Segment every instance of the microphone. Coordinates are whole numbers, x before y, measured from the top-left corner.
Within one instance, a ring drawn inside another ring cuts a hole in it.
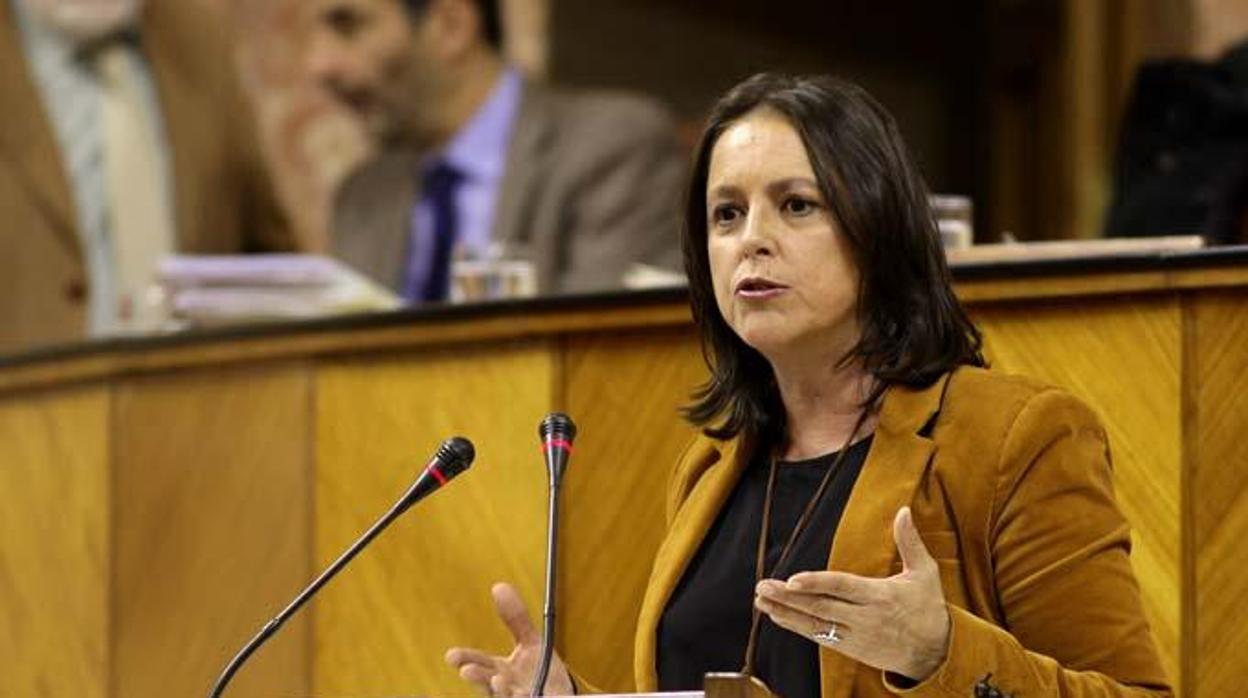
[[[219,698],[233,676],[253,653],[265,642],[321,588],[340,571],[364,548],[397,518],[416,503],[429,495],[466,470],[475,458],[475,450],[468,438],[452,437],[441,444],[418,478],[396,503],[337,559],[310,584],[283,610],[260,630],[227,665],[209,694],[210,698]]]
[[[558,499],[560,485],[568,464],[577,430],[575,425],[566,414],[555,412],[547,415],[539,425],[538,430],[549,478],[548,526],[546,580],[543,619],[542,657],[531,693],[534,697],[543,695],[553,653],[555,638],[555,594],[557,563]]]

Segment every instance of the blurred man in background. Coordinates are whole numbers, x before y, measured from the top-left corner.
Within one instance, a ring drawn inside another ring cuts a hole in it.
[[[174,251],[226,253],[255,249],[285,249],[292,246],[284,216],[278,209],[254,137],[250,110],[238,86],[227,38],[220,27],[192,0],[0,0],[0,99],[5,109],[0,135],[0,348],[143,330],[153,320],[150,289],[158,258]]]
[[[414,302],[446,298],[453,251],[475,255],[497,254],[533,262],[540,293],[558,293],[618,287],[632,266],[644,264],[674,268],[678,262],[678,210],[685,164],[669,115],[650,99],[614,94],[558,91],[526,81],[502,58],[502,31],[497,0],[315,0],[316,25],[308,57],[310,73],[359,116],[378,145],[379,154],[346,179],[337,196],[332,236],[337,255]]]

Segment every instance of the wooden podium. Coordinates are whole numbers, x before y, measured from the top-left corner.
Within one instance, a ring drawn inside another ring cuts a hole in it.
[[[632,627],[663,525],[662,495],[668,471],[692,432],[675,411],[705,374],[682,292],[649,292],[463,307],[47,349],[0,360],[0,694],[130,698],[204,695],[229,655],[403,491],[438,441],[456,432],[472,437],[479,453],[475,468],[392,526],[237,676],[229,696],[470,694],[441,659],[450,644],[507,647],[506,633],[494,618],[487,588],[496,579],[515,582],[536,613],[542,579],[545,477],[537,447],[536,422],[552,408],[574,415],[581,433],[565,486],[560,649],[590,681],[610,690],[631,690]],[[994,365],[1062,384],[1091,403],[1109,426],[1120,500],[1134,526],[1134,561],[1165,664],[1188,697],[1232,695],[1248,666],[1241,652],[1248,630],[1236,611],[1248,589],[1243,567],[1248,510],[1233,505],[1248,492],[1248,390],[1248,252],[1218,251],[1136,257],[1078,265],[1017,263],[958,268],[958,289],[986,333]]]
[[[754,677],[738,673],[709,673],[705,675],[704,690],[706,698],[778,698],[763,683]]]

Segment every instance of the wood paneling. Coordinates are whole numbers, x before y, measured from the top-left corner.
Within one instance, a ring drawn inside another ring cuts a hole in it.
[[[208,369],[270,361],[346,356],[361,352],[408,351],[580,335],[598,332],[687,328],[691,322],[686,297],[675,289],[669,295],[649,294],[622,304],[618,299],[569,301],[549,298],[526,308],[486,307],[459,314],[452,308],[408,319],[388,315],[357,326],[357,320],[271,327],[234,336],[228,333],[192,338],[135,342],[116,347],[56,357],[33,352],[25,357],[0,357],[0,391],[12,391],[192,368]],[[1166,270],[1070,272],[962,279],[954,285],[960,301],[973,306],[1041,300],[1109,297],[1248,286],[1248,265],[1214,265]]]
[[[0,507],[0,695],[99,698],[109,696],[109,576],[108,388],[90,387],[11,396],[0,401],[0,491],[5,499]]]
[[[442,657],[451,645],[470,645],[494,651],[510,650],[511,639],[494,612],[489,590],[494,581],[510,581],[518,587],[537,622],[543,577],[546,476],[538,446],[537,423],[552,406],[556,356],[547,342],[330,362],[317,372],[317,495],[316,556],[319,567],[327,564],[395,502],[406,489],[441,440],[456,433],[471,437],[478,454],[472,469],[406,514],[352,563],[351,569],[324,589],[315,604],[315,694],[322,695],[464,695],[470,692]]]
[[[581,332],[688,325],[690,321],[688,306],[680,291],[673,291],[673,297],[662,302],[608,303],[603,306],[586,302],[561,309],[556,301],[524,310],[502,307],[477,309],[481,312],[458,313],[456,308],[444,308],[407,321],[396,315],[384,315],[368,327],[355,327],[350,319],[340,324],[330,321],[314,325],[275,325],[266,330],[233,337],[230,333],[167,343],[160,338],[108,350],[47,360],[35,352],[28,363],[18,360],[10,367],[0,356],[0,390],[13,390],[142,373],[303,358],[311,356],[352,355],[364,349],[370,352],[409,350],[460,345],[478,346],[498,342],[540,338]]]
[[[571,664],[600,689],[623,691],[633,690],[633,631],[654,555],[664,531],[664,500],[669,472],[695,432],[683,424],[678,412],[693,388],[706,379],[706,370],[691,329],[658,332],[590,335],[569,340],[564,364],[565,407],[580,425],[577,450],[565,482],[563,509],[559,646]]]
[[[126,382],[116,391],[114,485],[114,644],[116,673],[113,696],[131,698],[205,695],[225,663],[310,578],[310,393],[306,366],[260,365],[250,368],[152,376]],[[230,698],[305,694],[308,690],[309,624],[306,618],[293,620],[251,660],[230,685]]]
[[[987,352],[994,368],[1031,376],[1064,387],[1090,404],[1105,424],[1110,442],[1117,498],[1133,529],[1132,560],[1142,592],[1145,608],[1167,670],[1173,681],[1180,681],[1182,560],[1180,516],[1182,496],[1180,361],[1181,309],[1177,299],[1138,297],[1129,302],[1109,300],[1097,302],[1052,302],[976,311],[974,315],[987,336]]]
[[[501,308],[358,327],[319,326],[285,335],[207,338],[173,345],[119,345],[88,355],[0,368],[0,519],[0,695],[82,695],[109,698],[202,694],[231,653],[402,494],[441,439],[458,432],[474,438],[480,455],[472,471],[395,524],[242,671],[230,695],[467,695],[471,692],[441,660],[451,644],[505,652],[512,641],[495,616],[487,589],[494,580],[513,581],[538,619],[543,571],[546,477],[537,446],[536,424],[549,409],[568,410],[582,430],[564,492],[560,648],[588,680],[614,691],[631,688],[631,638],[636,609],[661,532],[665,476],[692,432],[675,412],[705,373],[682,299],[542,306],[518,318]],[[1248,269],[1223,267],[963,283],[958,288],[985,330],[994,366],[1064,386],[1093,406],[1109,430],[1120,502],[1134,529],[1133,556],[1147,611],[1168,668],[1188,698],[1232,695],[1243,672],[1242,542],[1248,535],[1243,375],[1248,371]]]
[[[1190,540],[1194,569],[1190,593],[1194,649],[1192,682],[1200,698],[1239,695],[1247,672],[1244,647],[1248,646],[1248,614],[1243,611],[1248,590],[1248,451],[1244,414],[1248,414],[1248,393],[1245,389],[1245,378],[1248,374],[1248,295],[1241,290],[1208,295],[1195,300],[1192,308],[1194,369],[1190,380],[1195,389],[1189,457],[1191,495],[1189,524],[1192,528]]]

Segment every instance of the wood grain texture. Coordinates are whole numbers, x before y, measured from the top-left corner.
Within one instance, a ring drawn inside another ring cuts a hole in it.
[[[636,305],[604,300],[600,307],[546,308],[520,314],[508,308],[482,308],[470,317],[440,317],[438,311],[399,324],[384,314],[373,324],[347,328],[336,327],[331,323],[292,323],[288,330],[242,337],[204,337],[167,346],[158,343],[131,345],[71,357],[43,356],[37,352],[10,366],[0,366],[0,392],[183,369],[246,365],[266,361],[350,356],[365,348],[371,351],[406,351],[578,335],[595,332],[690,327],[687,301],[676,294],[669,300],[647,300]],[[1129,295],[1248,286],[1248,265],[1229,265],[1158,271],[1122,271],[1072,272],[962,280],[954,285],[960,299],[973,307],[1047,299],[1122,298]]]
[[[310,579],[311,470],[309,461],[310,427],[309,371],[304,365],[260,365],[252,368],[151,376],[129,381],[116,390],[114,487],[115,651],[116,674],[112,696],[130,698],[206,695],[226,661]],[[236,677],[227,694],[233,698],[305,694],[308,690],[310,622],[296,618],[265,646]]]
[[[1133,529],[1132,560],[1147,614],[1167,671],[1176,685],[1181,679],[1182,548],[1181,521],[1182,484],[1180,390],[1181,310],[1177,299],[1138,297],[1127,302],[1112,300],[1017,305],[1009,308],[979,309],[972,314],[986,334],[988,357],[996,369],[1027,375],[1065,388],[1088,403],[1101,418],[1109,435],[1117,499]]]
[[[1248,672],[1248,614],[1243,610],[1248,591],[1248,496],[1248,430],[1244,414],[1248,414],[1248,392],[1244,389],[1248,368],[1248,295],[1241,291],[1208,294],[1192,302],[1194,374],[1191,380],[1194,413],[1188,438],[1190,445],[1191,537],[1193,569],[1190,612],[1194,631],[1191,685],[1199,698],[1239,695]]]
[[[36,395],[12,395],[0,400],[0,559],[0,696],[103,698],[110,695],[109,573],[108,388],[100,386],[51,391]]]
[[[0,617],[0,695],[200,695],[232,651],[395,500],[442,437],[459,432],[473,437],[481,454],[475,469],[401,520],[310,606],[238,679],[237,695],[470,695],[441,659],[448,645],[465,643],[499,651],[511,645],[489,602],[488,585],[502,579],[514,581],[538,618],[544,545],[545,477],[537,447],[536,423],[549,409],[565,408],[581,423],[581,434],[565,491],[560,645],[581,672],[607,689],[630,689],[631,626],[662,526],[661,497],[667,472],[690,432],[672,412],[704,374],[684,306],[674,301],[635,308],[611,304],[516,318],[500,313],[414,325],[330,329],[238,342],[213,339],[172,347],[119,348],[91,356],[0,369]],[[988,287],[969,307],[984,327],[995,367],[1060,384],[1090,403],[1108,426],[1121,505],[1135,529],[1133,561],[1167,668],[1191,698],[1234,694],[1246,667],[1235,651],[1245,644],[1241,543],[1247,536],[1242,377],[1248,368],[1243,270],[1230,268],[1098,276],[1095,284]],[[69,499],[55,518],[47,505]]]
[[[397,324],[395,315],[380,313],[374,325],[344,328],[322,321],[306,323],[291,322],[288,327],[275,327],[272,333],[238,337],[204,337],[193,341],[162,345],[157,341],[84,355],[43,360],[36,351],[31,362],[0,369],[0,390],[12,390],[152,372],[313,357],[350,356],[365,348],[371,351],[395,351],[466,346],[558,336],[583,332],[690,325],[688,303],[679,298],[670,301],[629,303],[609,302],[568,308],[546,307],[519,314],[512,308],[483,306],[466,316],[454,315],[456,308],[435,308],[426,314]]]
[[[695,432],[678,414],[693,388],[705,380],[706,370],[691,330],[622,334],[595,334],[568,340],[564,363],[564,405],[580,426],[575,456],[564,485],[559,647],[570,663],[598,688],[615,691],[633,691],[633,634],[654,555],[665,529],[663,506],[669,474]]]
[[[315,612],[315,695],[468,695],[472,692],[442,660],[451,645],[469,645],[500,652],[511,648],[511,638],[495,615],[489,591],[494,581],[510,581],[518,587],[535,619],[540,612],[545,534],[546,476],[538,446],[537,424],[552,405],[557,351],[550,342],[533,342],[327,362],[317,375],[317,519],[315,548],[318,565],[328,564],[406,490],[441,440],[455,434],[468,435],[476,445],[477,461],[469,471],[398,520],[317,598]]]

